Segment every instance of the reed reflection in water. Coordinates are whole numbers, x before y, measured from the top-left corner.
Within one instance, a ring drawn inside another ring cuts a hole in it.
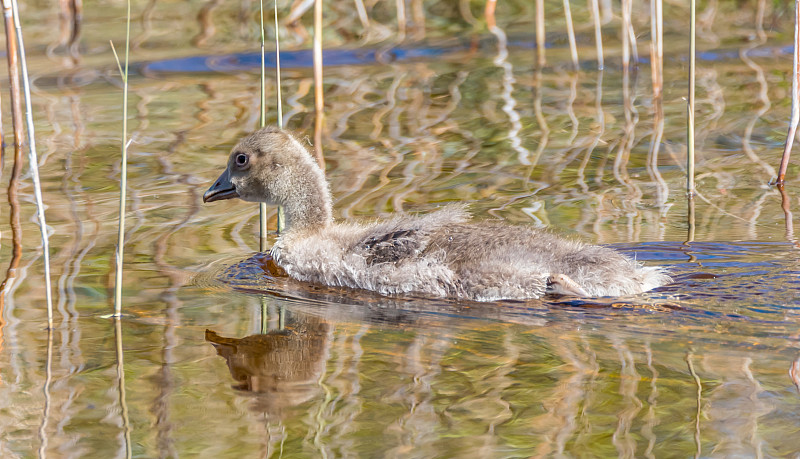
[[[138,73],[132,77],[131,224],[126,235],[131,261],[124,280],[129,315],[122,321],[127,422],[119,400],[114,331],[100,316],[109,313],[115,229],[119,100],[109,41],[121,42],[120,4],[59,17],[45,6],[23,5],[34,90],[57,298],[53,334],[43,334],[41,264],[28,182],[3,175],[19,194],[1,222],[0,259],[10,267],[4,287],[0,369],[0,456],[101,457],[136,456],[495,456],[791,456],[797,452],[798,375],[797,306],[796,173],[779,191],[765,186],[785,136],[789,30],[784,6],[761,1],[737,6],[711,1],[698,16],[697,198],[692,209],[683,201],[685,89],[685,4],[663,4],[663,20],[652,24],[647,3],[594,1],[589,9],[570,4],[576,51],[571,49],[563,1],[496,2],[492,25],[481,13],[488,4],[409,2],[324,2],[325,71],[323,77],[325,121],[319,131],[339,219],[432,210],[445,201],[467,201],[478,218],[500,218],[516,224],[541,225],[594,242],[612,244],[645,262],[670,266],[679,282],[645,297],[612,300],[477,304],[415,298],[388,298],[294,283],[250,256],[257,247],[257,209],[241,202],[221,210],[202,207],[199,194],[216,175],[234,141],[258,125],[258,68],[250,64],[258,33],[254,2],[149,2],[135,13],[132,47]],[[284,44],[286,126],[310,137],[318,119],[309,47],[310,2],[280,3]],[[648,29],[664,35],[649,55],[665,55],[663,69],[644,60]],[[61,2],[64,11],[80,11],[81,2]],[[274,100],[276,84],[267,80],[267,100]]]

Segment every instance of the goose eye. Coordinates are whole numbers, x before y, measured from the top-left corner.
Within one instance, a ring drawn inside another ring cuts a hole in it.
[[[249,156],[243,153],[240,153],[235,156],[234,160],[237,167],[242,168],[248,165],[249,161]]]

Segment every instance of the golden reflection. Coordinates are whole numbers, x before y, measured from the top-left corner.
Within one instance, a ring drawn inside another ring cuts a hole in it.
[[[50,418],[51,398],[50,388],[52,381],[53,341],[53,327],[47,327],[47,342],[45,368],[45,377],[43,389],[44,399],[43,413],[41,423],[38,432],[40,441],[40,445],[38,453],[38,458],[46,458],[49,440],[49,436],[47,431]]]
[[[200,30],[192,39],[192,43],[195,47],[202,48],[208,45],[208,41],[215,36],[217,31],[214,23],[215,11],[223,2],[220,0],[208,0],[199,11],[196,18]]]
[[[583,193],[589,193],[589,188],[585,180],[585,171],[588,164],[592,157],[593,153],[597,147],[605,133],[605,115],[602,102],[603,98],[603,77],[604,73],[602,70],[597,73],[597,81],[595,91],[595,110],[596,108],[595,119],[596,131],[583,159],[576,172],[578,183]]]
[[[520,134],[522,127],[521,119],[516,107],[517,103],[513,95],[514,85],[516,81],[514,77],[512,64],[508,60],[508,55],[507,40],[505,32],[497,26],[492,26],[489,31],[495,36],[497,43],[497,54],[493,61],[494,65],[502,69],[502,89],[501,97],[504,103],[502,110],[507,115],[510,126],[508,133],[508,139],[510,140],[511,146],[518,154],[517,161],[521,164],[535,167],[536,163],[532,163],[530,159],[530,153],[522,144],[522,140]]]
[[[657,437],[654,430],[659,423],[659,419],[656,415],[656,411],[658,399],[658,393],[659,373],[656,369],[653,363],[653,355],[650,342],[644,344],[647,366],[650,373],[650,393],[647,399],[647,412],[644,416],[644,424],[641,429],[642,436],[648,440],[648,445],[644,455],[649,458],[654,459],[653,450],[657,441]]]
[[[800,392],[800,357],[798,357],[790,366],[789,374],[792,381],[799,394]]]
[[[153,20],[159,0],[149,0],[148,2],[142,11],[140,18],[141,18],[141,32],[138,36],[134,37],[131,43],[131,49],[139,49],[150,37],[154,35],[154,31]]]
[[[254,412],[239,413],[225,372],[200,394],[215,417],[198,417],[175,402],[186,393],[186,375],[209,370],[209,360],[182,339],[207,322],[236,331],[247,313],[216,310],[214,295],[188,281],[211,262],[253,250],[253,214],[242,208],[222,217],[202,212],[193,193],[238,134],[257,125],[254,73],[184,73],[140,79],[139,113],[141,152],[135,159],[140,172],[133,182],[139,221],[130,234],[139,256],[128,276],[142,288],[128,292],[141,307],[140,316],[126,320],[125,347],[138,357],[126,369],[128,388],[134,452],[150,457],[179,455],[189,444],[220,445],[206,434],[245,428],[267,420],[265,439],[229,439],[231,450],[278,455],[302,451],[347,456],[361,453],[353,438],[371,428],[387,452],[436,456],[446,449],[462,456],[512,454],[521,456],[596,453],[658,457],[670,454],[665,445],[680,431],[679,454],[691,456],[693,447],[704,455],[792,453],[775,440],[785,413],[773,407],[800,391],[800,360],[794,347],[749,347],[746,331],[781,331],[782,324],[762,326],[746,318],[717,319],[719,298],[702,283],[681,283],[662,292],[681,307],[599,306],[535,302],[485,307],[456,303],[440,305],[421,299],[362,298],[354,292],[299,295],[279,282],[267,285],[292,308],[323,314],[327,319],[288,319],[282,335],[278,305],[270,301],[264,335],[231,340],[209,332],[209,339],[227,363]],[[739,141],[755,151],[778,128],[768,112],[754,118],[781,94],[768,69],[786,70],[783,60],[757,56],[759,36],[742,49],[743,56],[699,72],[704,130],[698,132],[709,145],[724,137],[734,147],[703,158],[706,192],[689,203],[686,218],[666,219],[684,173],[674,151],[684,111],[668,83],[662,105],[653,102],[653,121],[636,118],[651,109],[632,79],[623,95],[621,73],[614,67],[602,73],[569,72],[569,55],[534,73],[531,65],[546,48],[520,50],[509,40],[502,63],[493,40],[474,40],[472,51],[448,50],[440,57],[370,65],[325,67],[326,124],[321,131],[341,217],[352,218],[403,209],[420,210],[460,198],[505,218],[524,218],[522,197],[536,190],[545,215],[566,231],[595,232],[598,239],[616,242],[637,239],[647,226],[659,224],[655,239],[714,241],[782,237],[796,245],[789,189],[780,188],[783,210],[769,204],[775,192],[740,187],[752,161],[738,151]],[[61,28],[53,13],[47,42],[58,55],[36,62],[39,80],[36,97],[46,97],[42,130],[47,187],[64,192],[51,196],[59,274],[60,341],[48,345],[29,304],[41,295],[32,273],[42,269],[21,249],[33,210],[18,207],[30,198],[28,188],[9,183],[11,231],[4,227],[8,270],[0,292],[0,336],[3,398],[13,404],[2,425],[25,425],[35,455],[38,426],[48,454],[122,456],[118,401],[111,401],[111,421],[90,425],[84,406],[105,405],[115,379],[111,347],[94,346],[113,332],[96,327],[92,309],[102,302],[107,253],[111,250],[108,181],[116,176],[106,154],[114,123],[103,66],[84,57],[80,73],[69,73],[70,23]],[[363,28],[362,42],[394,36],[394,3],[354,0],[350,16],[331,9],[325,39]],[[286,80],[290,128],[308,132],[315,125],[309,73],[299,69]],[[142,14],[142,33],[134,40],[160,57],[153,36],[172,44],[157,13],[168,4],[151,0]],[[533,187],[510,147],[511,107],[518,117],[520,145],[528,145],[540,164]],[[602,66],[603,45],[619,56],[619,17],[612,18],[610,1],[593,2],[593,19],[613,20],[612,35],[597,35],[598,66]],[[721,92],[749,70],[757,101],[747,105],[734,93]],[[425,31],[417,0],[405,2],[408,38]],[[80,437],[57,438],[55,432],[96,435],[103,427],[110,433],[109,446],[98,446]],[[228,12],[223,2],[211,18],[218,30],[206,44],[220,41]],[[692,260],[716,253],[702,244],[687,244]],[[101,54],[106,41],[84,35],[82,45]],[[459,0],[460,16],[468,23],[478,5]],[[703,336],[686,362],[686,337]],[[770,256],[770,267],[781,260],[770,253],[749,253],[745,261]],[[785,280],[759,276],[759,285],[771,288]],[[254,19],[247,2],[240,3],[244,25]],[[668,68],[662,79],[677,81],[679,68]],[[551,22],[554,35],[564,34],[560,16]],[[7,441],[0,453],[12,455],[17,445]],[[431,39],[435,10],[426,12]],[[572,9],[579,24],[590,13]],[[726,278],[709,283],[720,293]],[[189,47],[168,52],[196,56]],[[669,261],[677,247],[664,243]],[[526,101],[523,92],[530,87],[535,98]],[[205,51],[226,53],[236,46]],[[713,29],[724,38],[721,21]]]
[[[81,30],[83,19],[83,0],[59,0],[59,35],[58,40],[47,45],[46,54],[51,58],[55,58],[56,54],[60,49],[64,49],[70,58],[63,60],[64,66],[68,68],[75,68],[80,62],[80,44]]]
[[[331,327],[328,322],[313,316],[304,316],[288,322],[283,330],[273,330],[266,334],[252,335],[241,339],[224,337],[211,330],[206,330],[205,339],[215,347],[217,354],[225,359],[232,377],[236,383],[233,387],[238,390],[258,395],[251,406],[254,411],[264,412],[271,417],[281,418],[289,408],[299,405],[319,395],[321,389],[318,383],[323,375],[329,352],[331,337]]]
[[[5,307],[6,301],[6,295],[10,294],[14,281],[17,276],[17,271],[20,261],[22,253],[22,234],[20,219],[20,210],[18,194],[19,180],[22,169],[22,161],[21,154],[17,153],[15,156],[7,192],[7,198],[9,205],[9,217],[12,237],[11,238],[12,253],[6,273],[5,277],[0,285],[0,349],[1,351],[5,337],[4,332],[7,323],[5,319],[6,313]],[[5,150],[4,146],[0,143],[0,150]],[[17,147],[15,152],[20,152]]]
[[[639,119],[639,114],[635,107],[636,79],[634,75],[632,84],[631,68],[623,65],[623,108],[625,120],[622,137],[619,141],[619,145],[612,169],[615,179],[627,188],[627,195],[623,204],[625,213],[628,219],[628,241],[638,241],[638,235],[633,234],[640,226],[638,222],[641,217],[638,211],[643,194],[640,188],[631,178],[628,172],[627,167],[636,138],[636,129]],[[635,219],[638,224],[633,224]]]
[[[612,441],[617,450],[618,457],[634,458],[636,450],[636,441],[631,435],[631,429],[634,422],[643,405],[641,401],[637,396],[638,384],[642,378],[636,370],[633,354],[622,340],[612,337],[611,343],[617,352],[620,364],[620,371],[619,394],[623,396],[624,402],[622,408],[617,414],[617,426],[612,436]]]
[[[673,204],[669,203],[669,187],[659,169],[659,153],[661,148],[665,122],[662,103],[659,98],[654,101],[654,125],[649,147],[646,167],[649,175],[653,181],[656,189],[655,198],[655,205],[659,210],[659,222],[658,220],[659,235],[658,239],[663,241],[668,211]]]
[[[125,452],[125,458],[132,458],[132,446],[131,437],[132,427],[130,422],[126,391],[124,357],[124,352],[122,338],[122,324],[121,317],[118,315],[112,319],[114,323],[115,350],[116,360],[117,393],[118,397],[119,411],[122,423],[122,446]]]
[[[765,76],[764,70],[749,57],[749,52],[766,42],[767,38],[763,27],[766,5],[766,0],[758,0],[756,16],[756,39],[752,41],[745,47],[740,50],[740,57],[745,64],[754,71],[759,85],[758,98],[760,105],[747,125],[742,138],[742,146],[748,158],[763,169],[769,178],[775,177],[777,173],[773,167],[759,157],[754,151],[751,144],[751,139],[756,123],[760,121],[764,115],[772,107],[768,95],[768,85]]]
[[[793,215],[791,208],[791,199],[783,184],[778,183],[777,187],[781,195],[781,207],[784,213],[785,238],[796,247],[800,248],[798,241],[794,234]]]
[[[689,371],[695,382],[696,386],[696,407],[694,431],[694,439],[696,448],[695,459],[699,458],[702,452],[701,437],[701,429],[702,397],[702,393],[703,387],[700,379],[695,370],[693,362],[693,352],[689,351],[686,356],[686,360]]]
[[[543,100],[544,86],[542,80],[542,67],[537,67],[534,71],[533,83],[534,99],[534,113],[538,127],[541,133],[540,141],[534,154],[534,158],[527,163],[532,169],[536,167],[549,142],[550,130],[543,112]]]

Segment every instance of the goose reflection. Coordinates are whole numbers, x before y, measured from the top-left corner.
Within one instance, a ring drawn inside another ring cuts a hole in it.
[[[234,380],[234,389],[253,394],[257,396],[252,406],[253,410],[280,417],[286,409],[296,406],[314,398],[321,391],[318,382],[325,369],[330,343],[330,324],[317,317],[311,316],[304,316],[291,321],[283,330],[274,330],[267,333],[248,336],[240,339],[224,337],[211,330],[206,330],[205,339],[215,347],[217,354],[225,359]]]

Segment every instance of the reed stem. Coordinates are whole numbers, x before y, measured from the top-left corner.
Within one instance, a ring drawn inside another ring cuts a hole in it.
[[[695,171],[695,152],[694,117],[695,109],[694,105],[695,101],[695,65],[696,43],[696,33],[695,29],[696,19],[696,0],[690,0],[690,51],[688,93],[688,97],[687,136],[687,193],[691,200],[695,191],[695,183],[694,179]]]
[[[536,0],[535,5],[535,30],[537,57],[537,64],[540,69],[546,64],[545,49],[545,23],[544,0]]]
[[[282,102],[281,89],[281,77],[280,54],[279,26],[278,19],[278,9],[277,0],[275,0],[274,7],[275,40],[276,42],[276,82],[278,126],[281,130],[283,127]],[[277,230],[278,234],[283,232],[285,224],[285,218],[283,206],[278,206],[277,225]]]
[[[127,0],[126,39],[124,65],[124,70],[112,42],[111,46],[123,81],[123,101],[122,128],[120,186],[119,217],[115,272],[115,310],[114,314],[117,318],[121,317],[122,299],[122,273],[124,254],[124,242],[127,192],[127,154],[129,143],[127,133],[128,79],[129,65],[130,25],[131,11],[131,1]]]
[[[23,36],[20,23],[17,0],[11,0],[19,55],[19,60],[22,76],[22,81],[25,100],[25,115],[27,127],[27,135],[29,158],[29,163],[32,179],[42,242],[45,276],[45,284],[47,305],[48,323],[49,328],[53,328],[53,310],[51,289],[50,272],[49,241],[38,167],[38,158],[36,149],[29,78],[27,68]]]
[[[653,90],[653,96],[654,104],[660,104],[662,98],[663,84],[663,78],[662,74],[663,70],[663,28],[662,7],[661,0],[650,0],[651,10],[651,40],[650,44],[651,64],[651,75]]]
[[[569,0],[563,0],[564,11],[569,44],[573,68],[575,71],[579,70],[579,64],[577,50],[576,41]]]
[[[590,0],[593,22],[594,23],[596,47],[598,70],[604,70],[604,56],[602,40],[602,31],[600,13],[598,0]]]
[[[315,104],[315,118],[314,141],[314,147],[316,159],[323,171],[325,170],[325,164],[322,146],[322,132],[324,120],[323,62],[322,47],[322,0],[315,0],[314,15],[313,65]]]
[[[264,15],[263,0],[260,0],[260,21],[261,39],[260,43],[261,47],[261,73],[260,86],[261,90],[260,111],[260,127],[263,128],[266,126],[266,80],[265,57],[265,43],[264,20]],[[267,210],[266,203],[259,203],[259,251],[264,253],[267,249]]]
[[[780,165],[777,180],[778,185],[784,183],[793,144],[800,118],[800,77],[800,0],[795,0],[795,26],[794,33],[792,87],[791,104],[791,113],[790,124]]]

